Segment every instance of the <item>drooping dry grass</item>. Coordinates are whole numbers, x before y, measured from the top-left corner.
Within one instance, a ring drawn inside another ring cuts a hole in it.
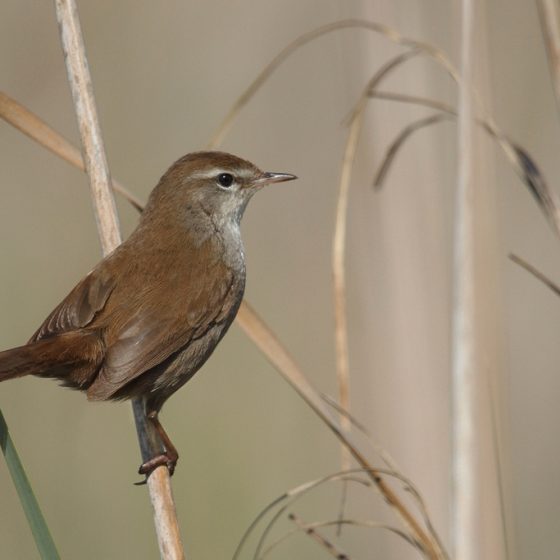
[[[378,490],[370,480],[361,475],[369,475],[362,469],[352,469],[330,475],[308,482],[290,490],[273,501],[261,511],[251,524],[242,538],[234,555],[233,560],[240,558],[242,552],[247,549],[250,538],[253,534],[257,534],[257,540],[252,555],[253,559],[261,559],[286,540],[300,531],[288,531],[271,542],[272,533],[279,522],[286,514],[289,518],[297,504],[309,494],[333,483],[361,485],[365,488],[376,491]],[[415,547],[422,556],[426,557],[426,551],[410,532],[395,526],[366,519],[354,519],[342,518],[305,524],[313,528],[343,525],[349,525],[386,530],[400,537],[408,543]],[[402,490],[411,496],[418,512],[424,520],[432,537],[438,542],[441,552],[440,558],[444,559],[448,558],[442,547],[434,530],[429,521],[426,505],[413,483],[398,472],[391,469],[377,469],[377,474],[393,479],[402,485]],[[263,523],[264,528],[257,533],[257,527]],[[271,513],[270,519],[265,522],[265,518]]]

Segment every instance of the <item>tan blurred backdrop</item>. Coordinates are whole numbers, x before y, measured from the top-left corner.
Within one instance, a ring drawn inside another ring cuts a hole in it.
[[[436,528],[449,545],[451,256],[456,153],[454,123],[418,132],[400,154],[382,193],[370,189],[373,172],[390,140],[411,119],[426,115],[426,110],[379,101],[370,105],[358,154],[349,203],[348,266],[352,410],[417,485],[428,503]],[[280,49],[301,33],[341,18],[364,17],[391,25],[407,35],[436,44],[457,61],[458,6],[441,0],[257,1],[156,2],[103,0],[78,2],[111,172],[144,200],[168,165],[184,153],[203,148],[237,96]],[[247,298],[279,335],[318,389],[335,395],[330,253],[337,185],[346,130],[342,122],[369,78],[398,47],[365,31],[347,30],[326,36],[301,50],[279,69],[244,110],[222,147],[271,170],[295,173],[301,180],[261,192],[248,209],[243,226],[248,264]],[[560,321],[560,300],[507,260],[509,251],[525,257],[554,278],[560,279],[560,246],[527,193],[493,143],[481,135],[479,219],[485,324],[485,370],[498,388],[496,395],[504,438],[502,457],[513,558],[553,558],[560,549],[559,494],[554,474],[560,467],[556,426],[560,423],[557,327]],[[261,508],[288,488],[339,469],[339,450],[333,437],[235,326],[200,374],[167,403],[162,417],[181,454],[174,490],[188,554],[196,560],[230,558],[243,531]],[[82,395],[58,388],[55,383],[28,378],[1,385],[0,403],[63,557],[84,559],[157,558],[147,491],[132,485],[140,459],[129,405],[88,404]],[[4,123],[0,127],[0,348],[22,345],[58,301],[98,260],[100,253],[85,177]],[[535,5],[527,0],[479,0],[477,79],[485,104],[505,131],[532,153],[553,186],[560,170],[558,122]],[[3,90],[19,100],[74,142],[79,142],[51,1],[3,0],[0,9],[0,64]],[[0,460],[0,559],[36,559],[37,554],[4,463]],[[456,86],[434,63],[419,58],[404,65],[383,88],[455,102]],[[489,441],[490,416],[484,409],[482,546],[490,558],[502,558],[495,461]],[[416,558],[409,546],[387,533],[348,529],[342,546],[354,558]],[[339,487],[325,488],[298,510],[308,521],[336,517]],[[300,535],[279,549],[276,558],[325,558],[317,545]],[[381,500],[352,494],[352,515],[394,521]],[[129,233],[136,222],[135,212],[119,200],[122,231]]]

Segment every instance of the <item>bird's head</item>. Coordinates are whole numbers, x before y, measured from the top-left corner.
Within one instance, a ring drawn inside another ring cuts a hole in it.
[[[169,213],[182,214],[182,210],[196,213],[200,211],[209,215],[218,222],[233,220],[239,222],[246,206],[253,194],[267,184],[287,181],[297,179],[294,175],[283,173],[264,172],[250,162],[224,152],[207,151],[188,154],[174,163],[163,176],[153,191],[146,209],[147,213]]]

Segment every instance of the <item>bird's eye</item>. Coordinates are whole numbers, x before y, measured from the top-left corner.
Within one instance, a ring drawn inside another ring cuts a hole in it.
[[[226,173],[222,173],[217,176],[217,180],[218,184],[222,187],[229,188],[234,182],[234,178],[232,174]]]

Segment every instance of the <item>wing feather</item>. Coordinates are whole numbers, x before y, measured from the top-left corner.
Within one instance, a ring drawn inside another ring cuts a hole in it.
[[[200,289],[191,289],[186,295],[188,302],[174,301],[175,308],[171,307],[167,309],[145,305],[137,309],[120,329],[114,340],[108,340],[105,360],[97,378],[88,391],[88,398],[92,400],[105,400],[110,398],[127,384],[133,381],[144,373],[160,364],[176,353],[187,347],[190,342],[202,336],[217,325],[226,321],[238,298],[233,287],[233,276],[228,270],[228,274],[216,277],[215,281],[206,282]]]
[[[87,327],[104,308],[115,285],[105,268],[101,266],[91,271],[85,278],[81,280],[62,302],[55,308],[31,338],[29,342],[34,342],[51,336],[81,328]]]

